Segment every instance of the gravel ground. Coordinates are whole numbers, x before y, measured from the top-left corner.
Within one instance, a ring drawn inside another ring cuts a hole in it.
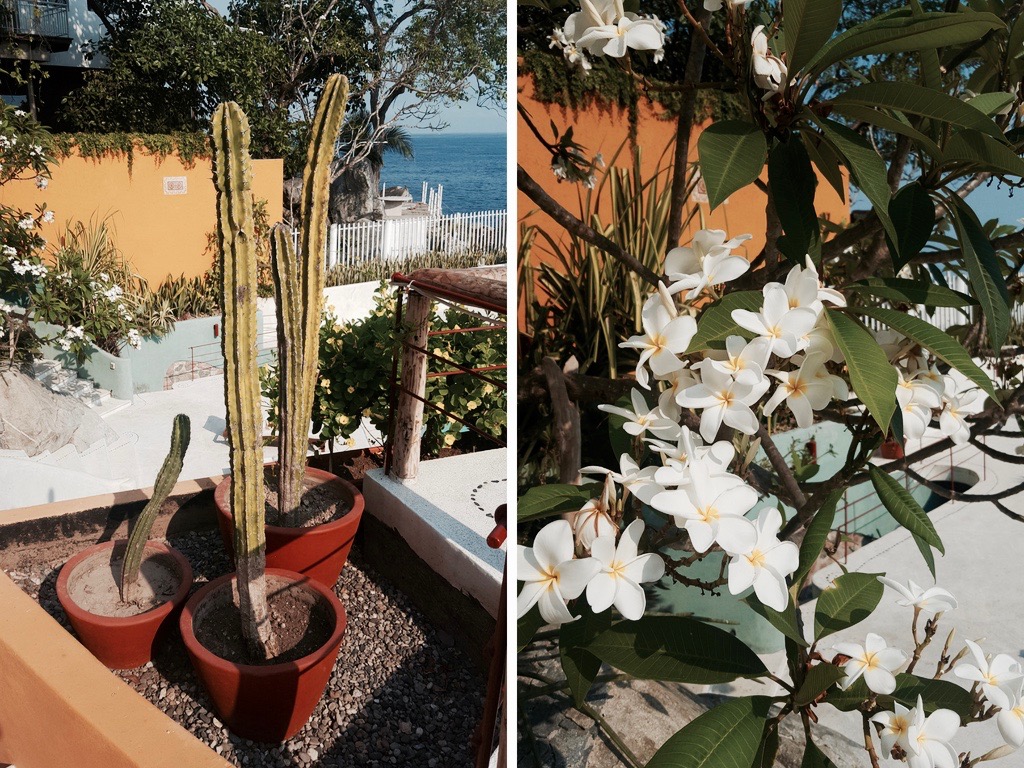
[[[481,714],[485,682],[467,658],[453,644],[453,637],[430,624],[396,589],[361,564],[355,549],[335,588],[349,616],[338,660],[324,696],[303,731],[283,745],[262,745],[232,736],[211,711],[208,697],[195,678],[182,643],[177,633],[148,666],[114,673],[233,764],[253,768],[380,766],[396,765],[433,768],[471,765],[470,739]],[[187,556],[195,573],[195,588],[231,568],[216,531],[189,534],[168,542]],[[30,571],[12,571],[8,574],[64,626],[70,628],[54,592],[59,563],[38,564]]]

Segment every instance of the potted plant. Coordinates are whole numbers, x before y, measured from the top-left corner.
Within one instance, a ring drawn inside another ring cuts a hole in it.
[[[190,440],[190,423],[187,416],[180,414],[174,420],[170,450],[159,471],[151,498],[135,521],[127,542],[110,541],[92,546],[70,559],[61,570],[56,583],[57,596],[76,633],[86,647],[106,666],[116,669],[135,668],[151,660],[155,645],[164,628],[173,625],[173,619],[184,603],[192,584],[193,576],[189,562],[180,552],[164,544],[148,540],[155,518],[177,481]]]
[[[275,286],[279,358],[278,412],[280,421],[278,463],[267,465],[266,479],[269,499],[266,532],[266,565],[299,572],[332,589],[349,555],[364,507],[363,496],[355,486],[327,471],[306,467],[315,387],[319,378],[319,346],[325,273],[325,250],[328,221],[327,207],[330,165],[333,158],[335,137],[313,135],[312,142],[319,141],[329,154],[322,158],[310,150],[304,175],[298,254],[289,227],[278,225],[271,233],[273,277]],[[233,479],[229,476],[216,488],[215,495],[220,531],[230,552],[232,524],[229,501]]]
[[[345,609],[331,590],[313,579],[293,571],[267,567],[265,519],[266,493],[261,431],[262,422],[256,349],[256,260],[254,246],[248,121],[236,103],[220,105],[213,118],[213,146],[218,205],[218,239],[223,268],[225,386],[232,482],[226,493],[233,533],[236,572],[212,581],[189,598],[180,618],[181,634],[194,666],[220,717],[237,735],[265,742],[283,741],[296,733],[312,713],[330,676],[346,624]],[[327,82],[315,115],[305,177],[303,200],[304,242],[309,243],[310,221],[326,210],[327,174],[347,99],[347,79],[333,75]],[[314,245],[302,252],[317,259],[322,251]]]

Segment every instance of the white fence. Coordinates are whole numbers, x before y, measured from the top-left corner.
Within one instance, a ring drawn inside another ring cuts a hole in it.
[[[327,251],[327,266],[350,265],[370,260],[399,259],[429,252],[460,253],[480,251],[487,252],[503,252],[506,248],[507,211],[501,210],[444,215],[440,216],[406,217],[387,218],[382,220],[330,226]]]

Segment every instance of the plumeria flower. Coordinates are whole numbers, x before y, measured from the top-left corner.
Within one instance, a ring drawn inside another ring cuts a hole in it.
[[[785,358],[791,357],[801,349],[801,339],[805,338],[813,328],[817,320],[817,314],[812,310],[805,307],[790,308],[788,298],[784,289],[780,286],[764,288],[764,301],[761,312],[757,313],[742,309],[732,310],[731,318],[741,327],[769,340],[771,352]]]
[[[618,500],[613,479],[609,475],[605,480],[601,497],[589,500],[580,510],[563,515],[564,519],[570,523],[577,543],[584,551],[589,551],[594,540],[600,536],[615,535],[618,531],[618,526],[614,519]]]
[[[939,419],[940,430],[944,436],[948,437],[957,445],[967,444],[971,435],[971,429],[966,419],[965,409],[976,401],[983,394],[978,390],[970,390],[947,400]]]
[[[742,256],[731,252],[750,239],[752,235],[743,235],[728,240],[725,231],[704,229],[696,232],[690,245],[671,249],[666,257],[664,269],[672,284],[669,290],[674,294],[687,289],[686,299],[691,301],[701,294],[706,288],[734,280],[749,270],[749,262]]]
[[[679,427],[676,422],[663,416],[658,408],[650,408],[640,390],[632,389],[631,394],[632,410],[608,404],[600,404],[598,409],[627,419],[621,428],[628,434],[635,437],[648,433],[652,435],[663,437],[674,437],[678,432]]]
[[[878,581],[899,593],[903,599],[898,599],[897,604],[907,607],[913,607],[927,615],[934,615],[953,610],[957,607],[957,602],[953,595],[946,590],[936,586],[928,589],[923,589],[910,579],[906,585],[883,576],[879,576]]]
[[[55,215],[54,211],[48,210],[43,213],[42,218],[43,223],[51,223],[54,221]]]
[[[654,51],[656,60],[660,58],[657,53],[663,53],[665,38],[665,26],[656,18],[644,18],[632,13],[625,13],[616,23],[592,28],[577,40],[577,45],[592,54],[602,54],[615,58],[625,57],[629,49],[640,51]]]
[[[895,701],[893,712],[883,710],[871,717],[871,721],[881,726],[880,737],[883,755],[890,755],[894,746],[898,746],[907,754],[917,755],[918,751],[916,732],[911,731],[916,711]]]
[[[920,439],[924,434],[931,421],[932,412],[930,407],[915,399],[913,391],[905,387],[897,386],[896,394],[897,402],[900,408],[903,420],[903,430],[906,437],[912,439]]]
[[[907,661],[907,654],[898,648],[889,648],[883,638],[873,633],[869,633],[863,646],[850,642],[837,643],[833,647],[836,652],[850,658],[842,666],[846,676],[837,683],[840,690],[845,690],[862,677],[870,691],[884,695],[891,694],[896,687],[895,671]]]
[[[807,255],[804,267],[794,266],[787,275],[785,283],[768,283],[765,287],[774,286],[782,287],[786,293],[791,308],[805,307],[820,313],[823,308],[823,302],[827,302],[835,306],[847,306],[846,297],[838,291],[825,287],[819,277],[816,267],[811,258]]]
[[[792,412],[799,428],[809,428],[813,423],[813,411],[825,408],[831,400],[834,390],[833,383],[828,376],[823,377],[817,374],[823,367],[825,357],[820,354],[808,354],[795,371],[769,371],[768,375],[778,379],[780,383],[776,390],[766,403],[764,409],[764,414],[771,414],[777,406],[784,402]]]
[[[780,59],[771,53],[764,25],[759,25],[755,29],[751,37],[753,78],[758,87],[768,91],[768,95],[777,93],[786,85],[788,77],[788,70],[786,64]]]
[[[640,467],[630,454],[624,452],[620,457],[620,469],[618,473],[598,466],[589,466],[581,469],[581,474],[588,475],[598,474],[605,475],[614,482],[625,488],[644,503],[649,504],[651,499],[662,487],[655,482],[656,467]]]
[[[916,750],[908,750],[907,761],[909,768],[957,768],[960,764],[958,753],[949,743],[960,728],[961,722],[958,713],[948,709],[937,709],[926,717],[922,699],[919,694],[917,705],[913,711],[913,718],[910,728],[910,735],[916,746]]]
[[[716,543],[728,552],[746,552],[757,543],[757,532],[753,524],[743,516],[758,502],[758,494],[738,477],[727,473],[713,474],[703,462],[691,465],[689,469],[690,483],[676,490],[663,491],[654,496],[650,504],[656,509],[672,516],[677,526],[687,529],[695,551],[703,553]]]
[[[956,666],[953,671],[960,678],[974,682],[979,682],[986,698],[993,704],[1005,710],[1010,708],[1010,698],[1002,687],[1018,683],[1024,676],[1024,671],[1019,661],[1006,654],[998,654],[990,662],[978,644],[970,640],[965,641],[973,656],[976,664],[962,663]]]
[[[594,612],[599,613],[613,605],[625,619],[633,621],[642,618],[646,605],[646,595],[641,584],[660,580],[664,574],[665,568],[662,558],[655,553],[638,555],[638,545],[645,528],[644,520],[637,519],[624,529],[616,546],[614,536],[604,536],[595,540],[592,549],[592,558],[602,566],[602,570],[592,577],[586,587],[586,598]]]
[[[765,393],[769,386],[768,380],[763,378],[755,384],[747,380],[740,381],[710,365],[708,361],[704,361],[698,366],[701,377],[701,383],[688,388],[677,397],[678,404],[687,408],[703,409],[701,416],[700,433],[706,442],[713,442],[723,423],[747,435],[756,434],[758,427],[758,420],[751,408]]]
[[[532,548],[517,545],[517,580],[525,582],[517,601],[517,615],[520,619],[535,605],[539,606],[541,615],[546,622],[557,625],[573,621],[579,616],[573,616],[565,603],[581,595],[588,582],[601,570],[601,564],[592,558],[573,559],[574,549],[572,530],[568,523],[563,520],[557,520],[544,526],[535,538]]]
[[[682,426],[677,442],[673,444],[662,441],[650,441],[651,448],[662,455],[663,467],[657,468],[654,479],[661,485],[671,486],[689,483],[689,474],[685,471],[691,464],[705,463],[712,474],[725,473],[735,456],[735,449],[730,441],[721,441],[705,446],[699,436],[694,436],[688,427]]]
[[[709,11],[714,12],[722,9],[724,4],[728,5],[731,12],[739,8],[744,8],[752,0],[704,0],[704,8]]]
[[[728,374],[738,380],[742,379],[754,383],[761,381],[770,353],[770,345],[767,339],[758,337],[748,343],[742,336],[734,335],[726,338],[726,348],[725,352],[713,350],[708,355],[709,365]]]
[[[996,717],[999,730],[1006,743],[1018,748],[1024,746],[1024,680],[1010,689],[1006,690],[1008,701],[1007,707],[998,713]]]
[[[778,535],[782,525],[782,517],[780,511],[770,507],[762,509],[755,524],[756,538],[754,545],[750,549],[729,553],[732,557],[728,566],[728,587],[731,594],[738,595],[752,586],[759,601],[778,611],[785,610],[789,602],[789,594],[785,578],[795,571],[799,563],[799,548],[792,542],[779,540]]]
[[[650,387],[645,364],[649,366],[656,376],[665,376],[683,368],[685,364],[678,356],[686,351],[697,329],[696,320],[690,316],[678,316],[671,296],[660,285],[659,292],[651,295],[645,303],[641,314],[644,335],[633,336],[618,346],[642,350],[636,369],[637,382],[646,389]]]

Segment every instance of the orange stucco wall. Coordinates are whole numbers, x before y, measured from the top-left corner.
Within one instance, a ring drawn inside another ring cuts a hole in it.
[[[83,158],[75,154],[52,166],[52,178],[46,190],[39,190],[32,181],[10,182],[0,188],[0,203],[27,211],[44,202],[55,215],[55,222],[41,226],[41,235],[53,243],[68,221],[89,221],[90,217],[103,218],[110,215],[117,246],[139,274],[155,287],[169,275],[198,276],[210,268],[213,256],[207,249],[207,235],[216,229],[216,210],[211,158],[198,158],[192,167],[186,167],[176,155],[160,158],[137,148],[131,170],[125,157]],[[269,220],[272,224],[282,218],[283,160],[270,159],[253,161],[253,190],[255,198],[266,200]],[[164,194],[164,179],[185,178],[185,194]]]
[[[594,106],[579,112],[556,105],[542,103],[535,98],[532,76],[526,74],[518,78],[519,101],[546,138],[550,138],[550,122],[554,123],[561,132],[574,125],[574,137],[590,157],[600,152],[607,161],[619,151],[617,166],[630,167],[633,159],[627,143],[629,128],[627,111],[615,107]],[[764,247],[766,223],[766,195],[752,185],[734,194],[712,213],[705,203],[683,236],[684,244],[696,230],[705,227],[725,230],[730,237],[742,234],[754,235],[741,251],[751,259]],[[585,190],[579,185],[557,181],[550,168],[550,155],[536,139],[520,114],[518,118],[518,163],[557,201],[575,215],[580,216],[580,200]],[[660,169],[671,169],[676,124],[674,119],[664,119],[664,114],[658,106],[645,102],[641,105],[637,143],[642,150],[641,160],[645,178],[649,178]],[[518,197],[518,214],[520,223],[538,226],[560,243],[568,242],[569,236],[520,191]],[[826,181],[820,180],[816,192],[817,212],[835,223],[849,221],[849,206]],[[536,238],[530,260],[551,262],[549,245],[541,238]],[[704,126],[696,126],[690,145],[689,158],[692,163],[698,159],[696,140]],[[602,223],[609,224],[608,199],[604,197],[597,202]],[[666,171],[662,187],[671,182]]]

